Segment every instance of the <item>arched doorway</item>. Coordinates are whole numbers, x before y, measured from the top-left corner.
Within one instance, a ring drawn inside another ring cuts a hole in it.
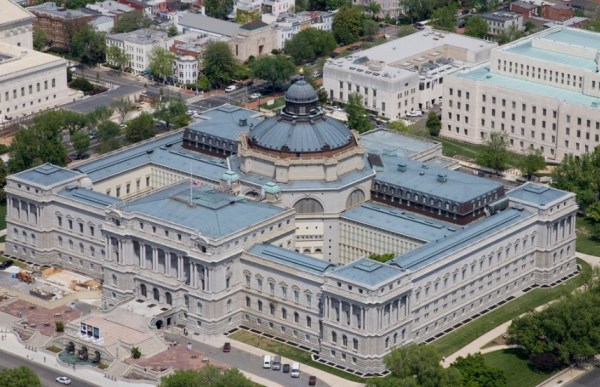
[[[160,297],[159,290],[157,288],[153,288],[153,297],[156,301],[160,301]]]
[[[165,294],[166,302],[167,304],[172,305],[172,296],[170,292],[166,292]]]
[[[158,320],[156,323],[156,327],[157,329],[161,329],[163,325],[163,321],[162,320]]]
[[[145,284],[141,284],[140,286],[140,290],[141,296],[146,297],[147,297],[147,288]]]

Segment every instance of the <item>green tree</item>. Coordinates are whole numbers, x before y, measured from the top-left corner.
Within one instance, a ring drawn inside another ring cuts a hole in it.
[[[177,36],[179,33],[178,29],[177,28],[174,24],[171,24],[167,30],[168,36],[171,37]]]
[[[82,26],[73,34],[71,44],[71,54],[75,57],[80,59],[84,63],[91,65],[104,62],[106,49],[105,34],[102,32],[95,31],[91,25],[87,24]]]
[[[541,151],[542,150],[536,149],[529,149],[526,154],[525,158],[520,163],[519,167],[524,176],[525,176],[529,182],[533,176],[536,172],[545,168],[546,167],[546,163]]]
[[[55,328],[56,332],[64,332],[64,322],[60,321],[55,321]]]
[[[71,141],[74,149],[76,150],[77,154],[84,154],[89,148],[90,144],[90,140],[89,135],[81,131],[80,131],[78,132],[77,132],[71,136]]]
[[[479,152],[476,158],[477,163],[482,166],[494,169],[497,175],[498,175],[500,171],[506,169],[509,154],[508,151],[508,135],[504,132],[496,131],[492,131],[486,140],[485,140],[483,149]]]
[[[295,4],[294,9],[295,12],[300,12],[308,10],[308,0],[295,0]]]
[[[348,118],[348,125],[350,129],[354,129],[361,133],[362,133],[371,129],[372,125],[369,120],[367,112],[363,104],[363,99],[361,94],[357,93],[351,93],[348,98],[348,102],[346,106],[346,111]]]
[[[131,355],[133,359],[138,359],[140,358],[142,354],[139,348],[140,347],[132,347],[131,351]]]
[[[369,12],[373,18],[376,18],[378,16],[381,11],[381,6],[379,3],[375,2],[369,2],[365,7],[365,11]]]
[[[327,55],[333,51],[337,45],[334,37],[332,33],[328,31],[320,30],[313,28],[308,28],[301,31],[292,38],[286,41],[284,49],[286,53],[292,57],[297,64],[314,60],[316,57]]]
[[[128,113],[134,110],[135,106],[129,99],[125,98],[119,98],[121,99],[114,100],[111,106],[120,116],[120,123],[124,123]]]
[[[501,45],[508,43],[521,38],[524,36],[524,33],[518,29],[518,27],[512,24],[509,28],[501,32],[498,36],[498,44]]]
[[[136,143],[153,137],[156,133],[156,131],[153,117],[148,113],[144,112],[134,119],[127,122],[127,125],[125,129],[125,135],[127,139],[130,143]]]
[[[433,7],[444,6],[446,2],[439,0],[403,0],[402,5],[405,11],[407,16],[411,18],[414,22],[429,19],[432,11],[435,8]]]
[[[46,47],[48,43],[48,39],[47,34],[45,30],[41,28],[36,28],[33,32],[33,45],[36,50],[40,51]]]
[[[70,88],[82,91],[86,95],[92,92],[95,88],[93,84],[86,79],[81,77],[80,77],[73,79],[69,84]]]
[[[382,254],[377,254],[373,253],[369,255],[369,258],[380,262],[386,262],[396,257],[396,254],[392,252],[388,253]]]
[[[107,120],[100,123],[97,128],[99,141],[98,152],[102,154],[121,148],[122,145],[119,137],[121,134],[121,130],[118,124]]]
[[[228,14],[233,10],[233,0],[205,0],[204,3],[205,9],[208,16],[220,19],[226,19]]]
[[[253,383],[238,370],[233,368],[222,371],[212,365],[208,365],[198,370],[179,370],[168,376],[161,379],[160,387],[220,387],[224,386],[247,387],[252,387]]]
[[[488,25],[486,21],[479,15],[475,15],[467,21],[465,31],[465,35],[466,35],[478,38],[484,38],[487,34],[488,29]]]
[[[47,162],[64,167],[66,159],[67,152],[62,140],[61,130],[62,124],[62,118],[60,112],[51,111],[47,113],[37,116],[28,127],[17,132],[11,144],[9,153],[10,157],[8,164],[10,173],[16,173]]]
[[[118,66],[121,71],[124,71],[129,64],[129,58],[125,51],[119,47],[115,45],[109,45],[106,50],[106,58],[108,62],[114,65]]]
[[[461,374],[463,379],[468,387],[503,387],[507,385],[507,380],[503,370],[488,366],[480,352],[475,354],[470,354],[465,357],[460,357],[450,366],[457,369]]]
[[[99,106],[92,112],[88,114],[88,122],[93,126],[110,119],[114,112],[114,108],[107,106]]]
[[[359,7],[348,5],[343,5],[335,15],[333,21],[333,27],[332,31],[336,41],[341,45],[347,45],[356,42],[359,38],[361,32],[363,15]]]
[[[379,23],[373,20],[369,19],[365,19],[362,23],[362,27],[361,31],[363,36],[364,36],[369,40],[373,40],[374,36],[375,36],[379,33],[380,29]],[[369,3],[371,4],[375,4],[379,5],[376,3]]]
[[[408,125],[407,126],[403,120],[397,120],[399,121],[394,121],[390,123],[387,125],[387,129],[397,131],[403,133],[408,133],[410,132],[410,128]]]
[[[158,46],[154,47],[150,54],[150,68],[153,74],[158,76],[165,80],[173,75],[173,68],[175,60],[175,55],[169,51],[164,48]]]
[[[569,191],[576,193],[577,201],[581,209],[585,211],[589,205],[598,200],[598,195],[600,191],[600,150],[597,146],[592,153],[585,153],[580,156],[575,156],[571,154],[565,155],[560,165],[556,166],[553,171],[553,185],[557,188]]]
[[[11,368],[0,371],[0,385],[6,387],[41,387],[41,383],[39,378],[30,368],[23,366],[15,368]]]
[[[436,112],[432,111],[431,110],[428,114],[426,122],[426,127],[428,128],[429,132],[430,135],[436,137],[438,136],[442,126],[440,118]]]
[[[233,78],[238,66],[238,64],[229,46],[226,42],[212,41],[205,46],[203,63],[204,71],[204,75],[208,78],[211,88],[219,88],[229,84]]]
[[[61,112],[62,125],[61,128],[68,130],[70,136],[77,132],[84,128],[88,125],[88,120],[86,115],[66,110]]]
[[[440,363],[441,357],[432,346],[412,344],[407,346],[394,348],[383,360],[387,368],[391,373],[393,384],[388,385],[406,386],[426,386],[447,387],[462,386],[462,377],[459,371],[455,367],[443,368]],[[380,382],[376,381],[372,385],[370,381],[367,385],[383,386]]]
[[[456,12],[457,8],[454,3],[451,3],[447,6],[436,9],[431,16],[431,24],[434,28],[445,31],[454,32],[456,28],[457,23],[456,18]]]
[[[168,131],[171,123],[173,123],[177,120],[176,128],[187,125],[189,122],[189,118],[187,115],[187,106],[181,97],[174,97],[165,102],[161,103],[157,110],[155,111],[154,116],[158,119],[164,121]],[[186,119],[182,119],[183,116]]]
[[[120,33],[129,32],[140,29],[145,28],[149,28],[152,24],[152,20],[145,15],[141,10],[120,14],[116,21],[112,31],[114,33]]]
[[[8,167],[1,158],[0,161],[0,202],[5,203],[6,201],[6,194],[5,190],[6,182],[6,177],[8,176],[9,172]]]
[[[241,9],[238,8],[236,11],[235,22],[239,24],[245,24],[254,21],[260,20],[261,16],[259,12],[259,10],[255,10],[249,11]]]
[[[271,55],[259,57],[249,65],[254,77],[268,81],[273,85],[287,81],[296,71],[294,64],[289,57],[281,55]]]

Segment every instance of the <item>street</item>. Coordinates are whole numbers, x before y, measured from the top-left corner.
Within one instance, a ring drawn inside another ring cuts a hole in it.
[[[221,348],[216,348],[206,344],[191,340],[192,348],[200,351],[206,354],[206,357],[220,361],[242,370],[273,381],[287,387],[294,387],[307,386],[308,382],[309,374],[301,369],[300,378],[296,379],[290,377],[290,374],[285,374],[280,371],[276,371],[262,368],[262,364],[263,359],[259,356],[235,349],[235,341],[232,341],[231,353],[223,353]],[[169,340],[174,340],[183,345],[190,341],[187,337],[179,335],[166,333],[165,338]],[[319,379],[316,385],[321,386],[329,386]]]
[[[568,387],[594,387],[600,385],[600,368],[596,367],[591,371],[573,380],[564,386]]]
[[[61,374],[51,368],[14,355],[10,353],[0,350],[0,369],[11,368],[22,366],[26,366],[32,369],[39,377],[43,387],[60,385],[54,380],[60,376],[67,376],[72,380],[72,384],[70,386],[76,387],[83,386],[96,386],[96,385],[68,375]]]

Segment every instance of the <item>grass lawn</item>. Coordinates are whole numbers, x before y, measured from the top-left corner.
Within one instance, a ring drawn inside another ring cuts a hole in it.
[[[1,205],[0,203],[0,230],[6,229],[6,216],[7,210],[6,203],[2,203]]]
[[[576,232],[577,236],[576,245],[576,251],[582,253],[596,256],[600,256],[600,243],[596,241],[591,238],[591,222],[582,216],[577,216],[576,225]]]
[[[230,338],[247,344],[259,348],[263,349],[267,352],[279,355],[319,369],[329,373],[352,381],[364,383],[365,379],[359,377],[314,361],[310,358],[310,353],[301,349],[264,337],[260,336],[248,331],[240,330],[229,335]]]
[[[274,103],[271,105],[266,104],[268,103],[261,103],[260,107],[263,109],[272,110],[278,109],[279,108],[285,105],[285,102],[282,96],[281,98],[274,99]]]
[[[539,373],[530,368],[526,355],[523,349],[517,348],[511,348],[487,353],[483,354],[486,364],[503,370],[507,378],[507,386],[533,387],[539,384],[553,375],[554,373],[547,374],[543,373]]]
[[[15,260],[13,260],[13,265],[17,266],[23,269],[29,270],[30,269],[28,265],[19,261]],[[0,262],[2,262],[10,259],[12,259],[4,256],[0,256]]]
[[[448,356],[494,328],[524,313],[558,298],[562,295],[571,292],[582,285],[585,276],[577,275],[563,284],[553,288],[542,288],[531,290],[526,294],[505,304],[490,312],[453,331],[429,344],[435,348],[442,356]],[[582,271],[590,271],[591,267],[579,258],[576,262],[582,266]]]

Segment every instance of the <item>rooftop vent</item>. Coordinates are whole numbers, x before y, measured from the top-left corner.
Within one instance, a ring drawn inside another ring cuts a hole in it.
[[[398,164],[397,169],[397,170],[401,172],[405,172],[407,169],[407,165],[404,163],[400,163],[402,164]]]
[[[243,127],[247,125],[247,118],[240,118],[238,122],[239,126]]]
[[[428,169],[430,167],[426,164],[422,164],[422,168],[424,169]]]
[[[447,180],[447,176],[448,175],[444,174],[441,173],[437,175],[437,181],[442,182],[446,182]]]

